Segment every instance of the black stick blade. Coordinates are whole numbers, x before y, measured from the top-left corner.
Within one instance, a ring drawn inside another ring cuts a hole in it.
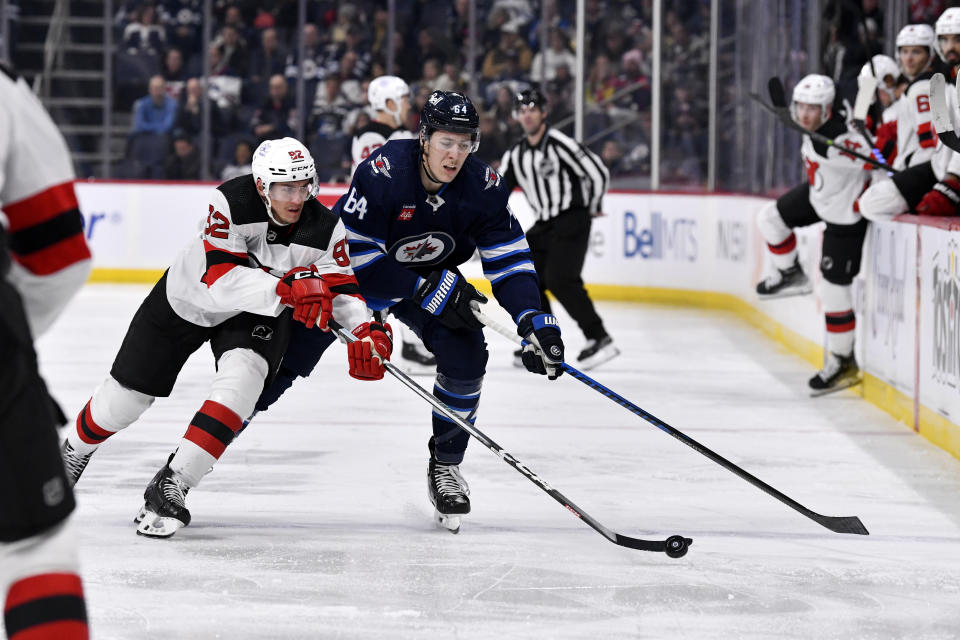
[[[671,536],[664,541],[656,541],[646,540],[625,536],[621,534],[614,534],[616,538],[612,541],[617,545],[638,550],[666,553],[670,558],[680,558],[686,554],[693,542],[692,538],[687,538],[677,535]]]
[[[768,90],[773,107],[782,108],[788,107],[786,102],[784,86],[778,76],[773,76],[768,81]]]
[[[859,518],[855,516],[842,517],[826,516],[818,515],[813,519],[823,526],[837,533],[865,535],[869,535],[868,531]]]

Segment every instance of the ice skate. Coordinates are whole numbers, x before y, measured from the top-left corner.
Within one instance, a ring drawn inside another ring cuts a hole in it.
[[[587,344],[578,357],[578,365],[583,370],[590,370],[612,359],[621,353],[614,344],[611,336],[605,336],[598,340],[588,340]]]
[[[189,525],[191,518],[190,512],[185,506],[185,498],[190,488],[173,474],[168,462],[160,469],[148,485],[144,494],[144,503],[134,520],[138,524],[137,533],[148,537],[167,538],[173,535],[181,528]]]
[[[809,385],[811,389],[811,396],[816,397],[851,387],[862,382],[857,363],[853,355],[843,357],[833,353],[828,353],[825,365],[818,373],[809,380]]]
[[[519,368],[524,368],[522,357],[523,349],[521,348],[513,351],[513,366]]]
[[[87,454],[81,454],[74,449],[67,440],[64,440],[61,450],[69,486],[73,487],[76,483],[87,465],[94,452],[94,450]]]
[[[428,496],[435,509],[434,519],[437,525],[450,531],[455,534],[459,532],[462,516],[470,513],[469,489],[467,484],[460,473],[458,465],[440,463],[431,457],[429,462],[427,478],[428,484]]]
[[[436,371],[436,358],[421,344],[404,341],[400,353],[400,357],[395,362],[403,371],[409,375],[434,375]]]
[[[757,294],[764,299],[768,299],[808,294],[812,292],[812,284],[796,260],[788,269],[779,269],[773,274],[759,283],[756,288]]]

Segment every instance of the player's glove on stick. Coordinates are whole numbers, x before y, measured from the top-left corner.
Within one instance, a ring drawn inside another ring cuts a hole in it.
[[[521,355],[523,363],[528,371],[540,374],[546,374],[551,381],[557,378],[564,372],[562,368],[564,352],[564,348],[558,321],[554,315],[546,313],[528,313],[523,316],[518,324],[518,334],[526,341]]]
[[[445,270],[430,273],[413,296],[413,300],[422,308],[438,318],[441,323],[452,329],[480,329],[483,325],[473,314],[470,304],[473,299],[486,304],[487,298],[477,290],[455,271]]]
[[[282,304],[293,308],[293,319],[303,323],[309,328],[316,326],[325,331],[329,330],[327,325],[332,315],[332,294],[327,285],[313,266],[309,269],[301,267],[295,267],[286,273],[277,285],[276,292],[280,297]]]
[[[385,370],[384,361],[389,359],[392,352],[392,328],[388,323],[366,322],[354,329],[353,333],[359,340],[348,343],[347,347],[349,364],[349,375],[360,380],[381,380],[384,376]]]
[[[935,184],[932,190],[925,194],[916,207],[916,213],[923,215],[948,216],[955,215],[960,204],[960,180],[953,178],[945,178],[944,180]]]

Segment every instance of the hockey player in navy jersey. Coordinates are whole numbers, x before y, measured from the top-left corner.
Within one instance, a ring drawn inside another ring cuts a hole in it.
[[[358,166],[350,188],[334,207],[345,226],[353,269],[369,307],[387,309],[419,335],[438,360],[434,395],[468,421],[475,422],[488,355],[481,324],[471,312],[471,302],[487,300],[457,270],[478,250],[496,299],[517,321],[519,335],[529,341],[521,357],[527,370],[555,379],[561,375],[564,349],[556,317],[541,310],[538,283],[523,230],[507,206],[509,192],[496,172],[472,156],[479,146],[479,117],[472,102],[462,93],[435,91],[429,96],[421,114],[419,140],[390,141]],[[428,489],[440,525],[457,532],[461,516],[470,512],[469,489],[459,470],[470,436],[455,424],[434,411],[429,442]],[[301,331],[301,342],[293,339],[283,362],[288,372],[307,376],[330,341]],[[293,380],[280,377],[258,402],[258,410],[266,409]]]

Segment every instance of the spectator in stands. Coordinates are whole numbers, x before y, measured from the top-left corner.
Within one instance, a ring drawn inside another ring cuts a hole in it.
[[[251,82],[267,84],[270,77],[277,74],[283,74],[287,52],[280,46],[276,28],[265,28],[261,34],[261,47],[251,53],[249,69],[249,78]]]
[[[570,69],[575,67],[576,57],[570,49],[568,40],[564,32],[560,29],[555,28],[550,30],[549,40],[550,44],[548,50],[538,52],[533,59],[530,71],[530,79],[537,84],[544,79],[548,81],[553,80],[556,76],[558,66],[565,65]]]
[[[235,5],[229,5],[224,12],[223,26],[229,26],[234,28],[237,32],[240,40],[249,45],[255,38],[255,32],[248,27],[244,21],[242,12],[239,6]]]
[[[133,15],[133,20],[125,27],[123,35],[123,45],[129,53],[135,54],[144,53],[152,55],[156,55],[163,50],[166,42],[166,34],[164,28],[157,23],[157,15],[155,5],[147,3],[138,8]]]
[[[592,63],[586,83],[586,102],[603,106],[622,85],[622,81],[615,73],[615,68],[610,64],[610,60],[604,55],[598,55]]]
[[[298,53],[298,46],[291,46],[287,56],[285,71],[286,77],[294,81],[302,71],[303,77],[307,80],[318,80],[323,66],[324,53],[319,30],[316,25],[309,23],[304,25],[302,36],[304,41],[305,62],[301,65],[297,59]]]
[[[514,119],[513,114],[515,107],[515,99],[516,91],[511,90],[508,86],[501,86],[496,93],[496,99],[494,105],[488,114],[501,124],[501,132],[509,142],[520,138],[523,134],[523,130],[520,124]]]
[[[165,53],[163,65],[161,72],[166,82],[166,91],[169,96],[175,99],[179,98],[188,76],[184,67],[184,61],[182,52],[178,48],[172,47]]]
[[[518,73],[525,74],[529,71],[532,61],[532,53],[525,43],[519,38],[517,25],[508,22],[502,28],[498,45],[485,56],[482,71],[483,80],[491,81],[515,78]]]
[[[169,44],[180,49],[189,65],[194,54],[199,52],[201,40],[200,28],[202,20],[202,3],[191,0],[166,0],[159,6],[162,21],[167,31],[167,39]]]
[[[263,104],[256,112],[251,123],[252,130],[260,142],[269,139],[276,139],[288,136],[293,136],[296,128],[296,113],[292,97],[289,95],[287,82],[283,76],[278,74],[271,77],[269,83],[269,94]]]
[[[426,28],[421,28],[417,33],[417,40],[416,55],[418,60],[425,60],[431,58],[439,59],[442,63],[451,57],[449,49],[449,45],[442,36],[432,29]]]
[[[185,132],[178,132],[174,139],[174,152],[168,159],[165,166],[165,178],[171,180],[199,180],[201,176],[201,163],[199,153],[190,135]]]
[[[357,55],[352,51],[346,51],[340,61],[336,74],[340,79],[340,91],[346,99],[348,103],[358,106],[362,105],[366,102],[362,85],[355,72],[357,61]]]
[[[453,61],[448,61],[444,66],[444,71],[435,81],[435,88],[446,91],[455,91],[464,92],[466,88],[466,84],[463,78],[458,64]]]
[[[202,106],[204,98],[210,102],[210,113],[211,133],[216,136],[222,135],[225,131],[224,120],[220,109],[216,102],[207,96],[200,78],[190,78],[187,83],[180,102],[174,130],[188,134],[196,139],[200,135],[202,128]]]
[[[608,24],[602,45],[600,48],[599,53],[606,56],[610,61],[619,61],[625,52],[631,48],[632,44],[628,39],[622,26],[618,24]]]
[[[489,113],[481,113],[480,118],[480,134],[482,143],[479,149],[475,154],[478,159],[497,169],[504,153],[510,145],[504,133],[507,129],[506,125],[499,122]]]
[[[253,146],[248,140],[238,140],[235,146],[233,162],[225,166],[222,171],[220,177],[223,182],[252,172],[252,164]]]
[[[233,25],[224,25],[220,31],[219,37],[214,41],[214,45],[219,49],[220,56],[223,64],[234,71],[236,75],[243,77],[247,75],[249,64],[249,54],[247,44],[240,36],[240,32]]]
[[[636,87],[625,98],[623,102],[624,106],[636,110],[651,108],[651,93],[650,80],[643,70],[643,55],[639,49],[631,49],[624,54],[621,61],[621,72],[622,85]]]
[[[147,133],[167,134],[172,130],[177,114],[177,102],[166,94],[166,84],[162,75],[154,75],[149,82],[148,95],[141,98],[134,103],[134,120],[132,134]]]
[[[359,107],[348,98],[342,90],[342,81],[338,75],[329,75],[318,86],[313,107],[313,122],[312,129],[316,131],[320,137],[329,139],[346,136],[349,130],[347,121],[347,117],[352,110]]]
[[[431,91],[438,88],[437,83],[440,73],[440,64],[438,60],[434,58],[429,58],[423,62],[421,77],[414,85],[412,90],[416,92],[423,86]]]

